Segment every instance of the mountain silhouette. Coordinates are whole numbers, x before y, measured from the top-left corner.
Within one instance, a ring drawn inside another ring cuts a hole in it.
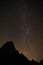
[[[15,49],[14,45],[12,41],[9,42],[6,42],[0,49],[0,65],[2,64],[7,65],[38,65],[36,64],[41,65],[39,64],[43,65],[43,60],[39,61],[41,62],[39,63],[35,61],[34,60],[30,61],[21,53],[20,55],[17,49],[16,51],[16,47]]]

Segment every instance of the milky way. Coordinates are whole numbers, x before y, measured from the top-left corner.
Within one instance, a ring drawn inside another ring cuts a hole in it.
[[[25,0],[18,1],[14,0],[16,1],[11,0],[13,1],[8,0],[10,1],[3,1],[5,2],[1,1],[0,2],[0,47],[7,41],[11,41],[9,40],[13,41],[16,48],[19,52],[24,54],[29,60],[34,59],[40,61],[38,60],[43,59],[43,2],[39,1],[41,2],[34,1],[34,0],[33,1],[29,1]]]

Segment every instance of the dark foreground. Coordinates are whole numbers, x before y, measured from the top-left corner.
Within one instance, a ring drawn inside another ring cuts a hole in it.
[[[13,44],[13,42],[8,42],[4,44],[0,49],[0,65],[43,65],[43,60],[39,61],[41,62],[39,63],[35,61],[34,60],[30,61],[22,54],[19,54],[19,53],[16,49]]]

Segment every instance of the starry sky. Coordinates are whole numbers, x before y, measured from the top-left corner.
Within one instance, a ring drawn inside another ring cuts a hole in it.
[[[33,60],[40,61],[42,58],[43,60],[43,2],[40,0],[41,1],[36,0],[38,1],[34,0],[36,1],[32,0],[27,1],[29,0],[5,0],[7,1],[1,0],[0,3],[0,48],[5,42],[9,41],[13,41],[16,48],[20,53],[22,53],[30,60],[35,59]]]

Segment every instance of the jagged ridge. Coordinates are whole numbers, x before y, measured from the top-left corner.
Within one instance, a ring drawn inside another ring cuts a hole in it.
[[[9,42],[6,42],[0,49],[0,63],[6,64],[10,65],[9,64],[19,65],[17,64],[22,65],[31,65],[29,64],[33,65],[31,64],[36,65],[39,64],[37,65],[43,64],[43,60],[42,59],[40,63],[33,61],[35,60],[29,61],[23,54],[19,54],[19,53],[14,46],[12,41]]]

